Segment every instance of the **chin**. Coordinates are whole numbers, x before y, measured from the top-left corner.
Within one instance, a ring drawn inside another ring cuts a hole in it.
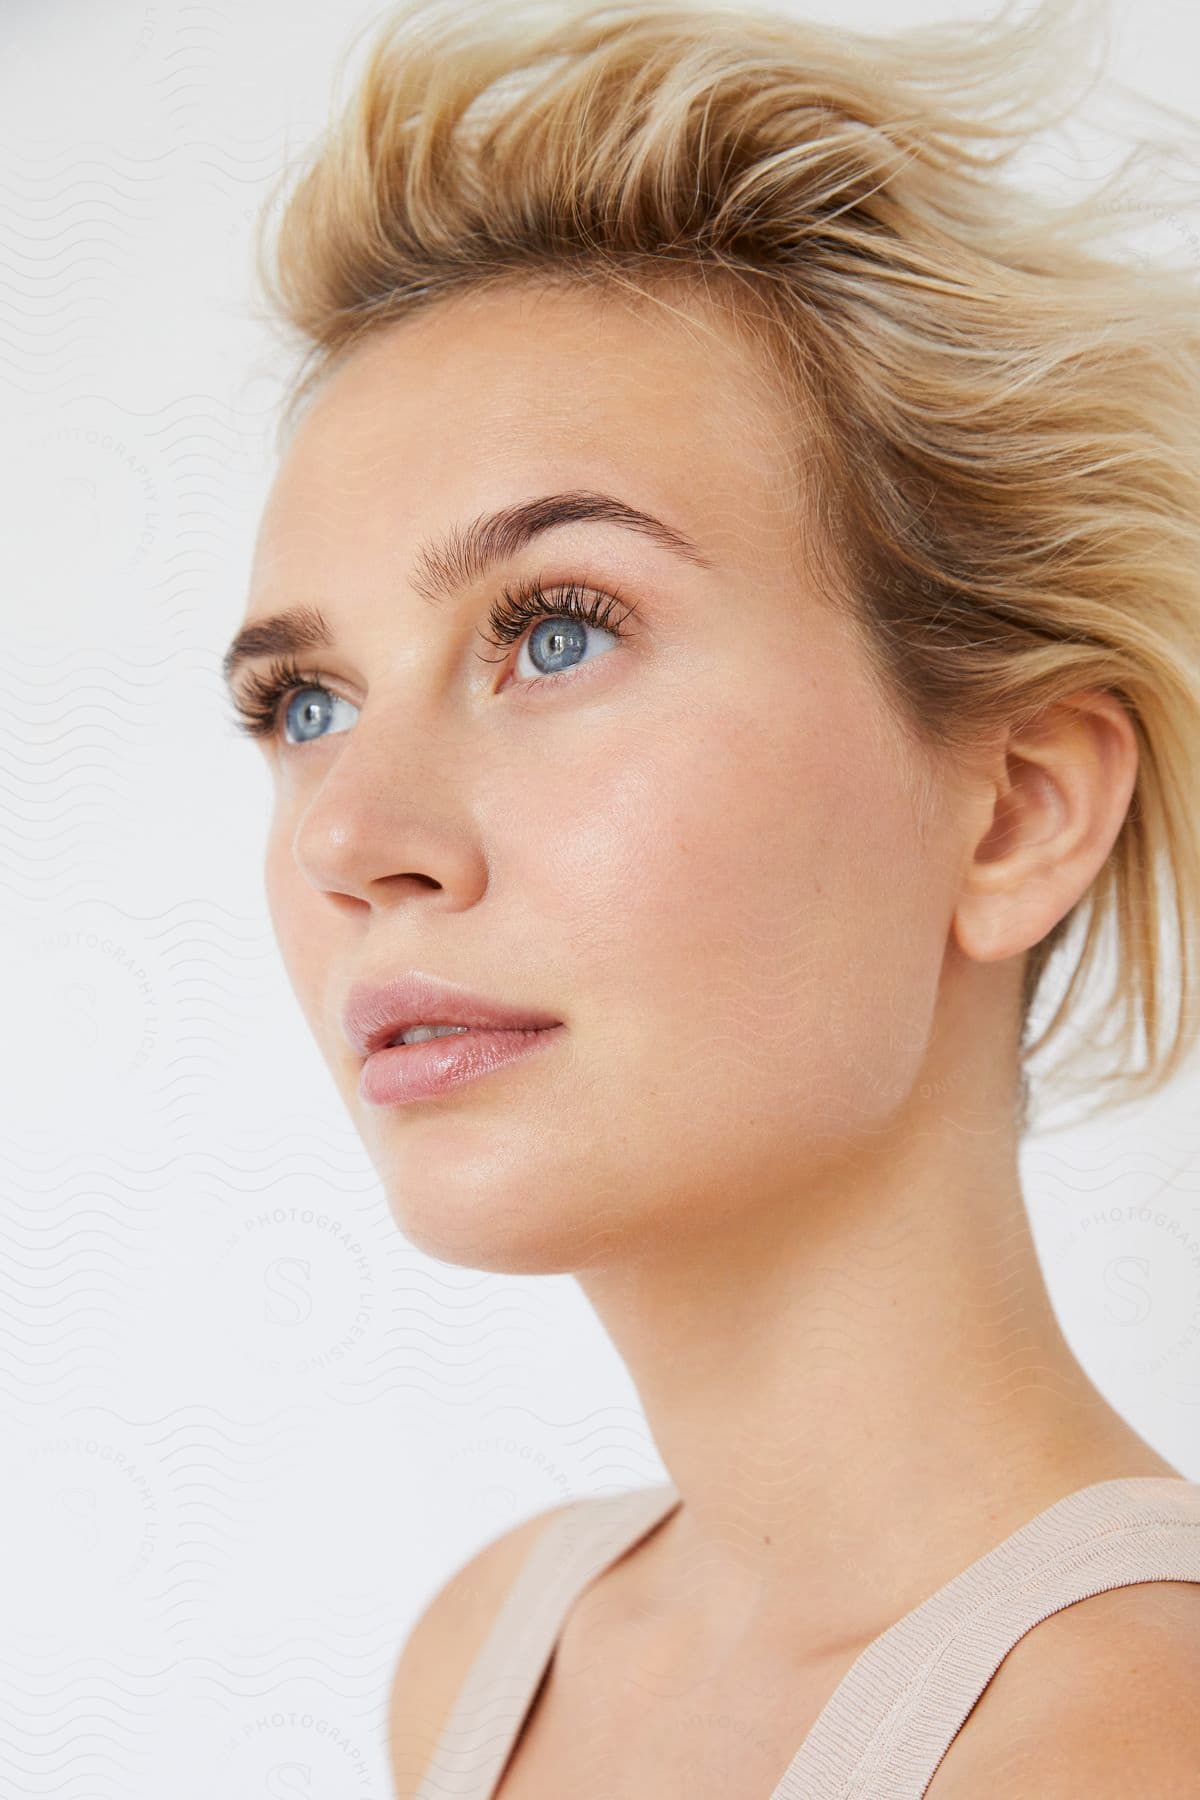
[[[583,1267],[594,1252],[595,1238],[584,1231],[577,1233],[562,1229],[562,1221],[539,1217],[532,1203],[518,1207],[497,1202],[495,1196],[424,1194],[417,1201],[411,1193],[389,1187],[389,1206],[396,1228],[413,1247],[441,1262],[470,1269],[508,1275],[572,1274]]]
[[[418,1121],[383,1121],[383,1130],[368,1127],[363,1138],[383,1188],[395,1226],[411,1245],[437,1260],[468,1268],[508,1274],[572,1273],[584,1267],[612,1244],[598,1196],[580,1183],[579,1170],[587,1155],[577,1145],[568,1167],[557,1156],[538,1157],[545,1140],[525,1129],[510,1139],[493,1116],[475,1131],[460,1118],[446,1122],[445,1134],[434,1118],[413,1132],[406,1128]]]
[[[627,1168],[616,1171],[603,1158],[612,1136],[602,1107],[569,1106],[575,1129],[565,1140],[559,1121],[564,1109],[556,1091],[509,1094],[467,1084],[456,1099],[393,1109],[368,1106],[354,1094],[351,1115],[385,1192],[394,1225],[412,1246],[436,1260],[470,1269],[507,1274],[573,1274],[610,1259],[629,1235],[631,1184]]]

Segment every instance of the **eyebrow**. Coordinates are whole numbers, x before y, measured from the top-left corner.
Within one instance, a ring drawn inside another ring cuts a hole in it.
[[[411,578],[414,589],[434,606],[454,597],[543,533],[574,523],[610,523],[641,533],[674,554],[707,569],[714,564],[686,534],[650,514],[608,495],[585,490],[543,496],[483,514],[463,527],[454,527],[443,537],[420,545]],[[325,616],[315,606],[298,606],[245,626],[235,635],[222,660],[222,672],[227,685],[241,664],[256,657],[281,656],[333,645],[333,635]]]

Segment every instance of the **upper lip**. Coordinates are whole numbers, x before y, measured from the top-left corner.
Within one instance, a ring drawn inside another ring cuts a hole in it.
[[[506,1029],[547,1029],[563,1022],[543,1010],[489,999],[416,971],[379,983],[359,982],[350,989],[343,1010],[343,1028],[347,1040],[363,1058],[386,1046],[407,1029],[421,1025],[445,1024]]]

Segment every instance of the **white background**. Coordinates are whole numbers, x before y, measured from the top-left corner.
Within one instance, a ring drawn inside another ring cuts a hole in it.
[[[404,1242],[284,977],[269,928],[259,872],[270,801],[265,764],[229,724],[217,661],[242,612],[254,525],[272,473],[274,410],[287,369],[253,310],[250,227],[270,180],[324,122],[335,58],[375,8],[307,1],[6,0],[0,16],[0,555],[6,648],[0,877],[6,1006],[0,1295],[0,1795],[139,1800],[297,1796],[376,1800],[388,1793],[385,1700],[396,1653],[419,1609],[454,1566],[511,1523],[570,1497],[664,1478],[629,1379],[570,1278],[511,1279],[437,1264]],[[1076,1351],[1106,1395],[1181,1472],[1200,1480],[1200,1179],[1196,1067],[1153,1107],[1028,1142],[1023,1157],[1030,1211],[1053,1299]],[[1114,70],[1189,113],[1200,112],[1198,16],[1189,1],[1114,7]],[[860,29],[986,9],[837,1],[808,11]],[[1042,159],[1047,175],[1085,181],[1104,159],[1061,149]],[[1187,227],[1167,220],[1176,253],[1198,255]]]

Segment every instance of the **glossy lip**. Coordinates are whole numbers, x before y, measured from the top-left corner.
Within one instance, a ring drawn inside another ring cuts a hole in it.
[[[367,1058],[410,1027],[440,1023],[496,1030],[544,1030],[564,1022],[543,1010],[492,1000],[416,970],[380,983],[359,982],[349,990],[341,1019],[346,1040],[360,1057]]]
[[[564,1027],[532,1029],[474,1029],[410,1046],[385,1047],[374,1052],[361,1065],[358,1088],[361,1101],[375,1107],[405,1107],[414,1103],[441,1099],[460,1087],[537,1053],[562,1036]]]

